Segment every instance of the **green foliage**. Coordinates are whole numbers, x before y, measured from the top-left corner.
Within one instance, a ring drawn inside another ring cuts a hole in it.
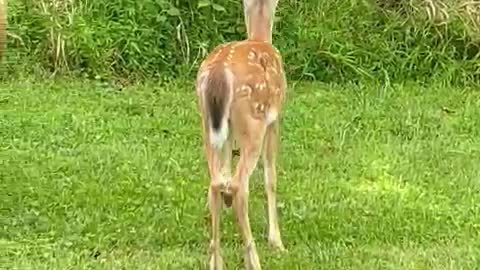
[[[64,0],[9,0],[10,32],[19,37],[9,39],[9,55],[7,60],[11,67],[21,64],[51,72],[84,74],[94,77],[127,76],[132,78],[159,77],[164,78],[192,76],[203,58],[212,48],[222,42],[245,38],[245,30],[240,0],[193,0],[189,1],[171,0],[147,0],[143,1],[123,0],[70,1]],[[479,52],[479,30],[475,21],[476,7],[463,6],[454,1],[443,4],[439,1],[347,0],[308,0],[304,1],[282,0],[279,4],[273,42],[284,56],[287,71],[290,79],[313,79],[325,81],[354,81],[372,79],[389,81],[441,79],[450,82],[479,81],[480,75]],[[435,4],[424,6],[426,2]]]

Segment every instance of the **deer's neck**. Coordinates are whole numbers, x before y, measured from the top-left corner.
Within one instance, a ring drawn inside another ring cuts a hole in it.
[[[272,36],[273,16],[265,8],[261,8],[253,11],[249,14],[245,14],[247,19],[246,22],[247,26],[248,38],[250,40],[272,42]]]

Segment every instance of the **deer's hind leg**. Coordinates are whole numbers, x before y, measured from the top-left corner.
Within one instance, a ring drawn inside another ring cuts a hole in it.
[[[203,139],[204,149],[208,164],[210,178],[210,182],[208,190],[208,204],[210,220],[210,242],[208,255],[209,257],[209,270],[223,270],[223,258],[221,252],[220,229],[222,205],[221,190],[223,189],[224,181],[222,174],[222,169],[224,162],[222,162],[221,149],[216,149],[210,144],[209,131],[208,126],[203,119],[204,124],[203,127]]]
[[[261,267],[250,225],[248,209],[249,185],[249,179],[257,165],[261,152],[266,127],[264,121],[252,118],[248,113],[241,115],[232,115],[232,126],[235,131],[236,138],[240,145],[240,158],[237,165],[236,170],[231,183],[231,188],[234,195],[233,200],[233,206],[240,232],[242,236],[244,244],[244,262],[247,270],[260,270]]]
[[[232,132],[230,131],[222,149],[223,155],[223,157],[221,161],[221,171],[224,183],[228,185],[231,181],[232,176],[231,171],[232,156],[233,138]],[[224,188],[222,191],[223,200],[227,208],[232,206],[232,194],[227,192],[226,193]]]
[[[265,137],[263,152],[263,156],[265,189],[267,197],[268,217],[268,240],[270,245],[274,248],[280,251],[285,251],[281,238],[278,220],[277,210],[276,191],[277,184],[276,161],[279,139],[279,122],[275,121],[268,126]]]

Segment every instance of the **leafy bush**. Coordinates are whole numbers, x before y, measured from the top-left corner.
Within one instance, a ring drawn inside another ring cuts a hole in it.
[[[19,65],[54,73],[81,74],[104,77],[125,76],[132,78],[169,78],[193,75],[203,57],[215,46],[222,42],[245,38],[245,30],[240,0],[146,0],[142,1],[126,0],[9,0],[9,30],[14,38],[9,38],[8,51],[8,63],[12,71]],[[280,0],[274,34],[274,43],[283,54],[289,79],[310,79],[339,82],[349,80],[355,81],[368,79],[398,81],[440,79],[451,82],[462,82],[480,79],[479,49],[480,45],[479,5],[472,2],[459,3],[453,0],[444,3],[439,0]]]

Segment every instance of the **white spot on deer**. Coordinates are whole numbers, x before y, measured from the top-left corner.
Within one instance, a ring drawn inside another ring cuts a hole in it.
[[[250,51],[252,52],[249,52],[248,57],[249,60],[254,60],[256,55],[254,51]]]
[[[212,62],[215,61],[222,52],[223,51],[221,47],[219,50],[214,56],[212,60]]]
[[[256,111],[257,110],[261,112],[265,111],[264,110],[264,106],[265,108],[264,104],[256,103],[255,104]]]
[[[266,116],[265,120],[267,125],[269,125],[276,121],[278,116],[278,112],[277,111],[272,109],[273,110],[269,110],[266,114]]]
[[[241,89],[243,92],[247,92],[248,97],[252,96],[251,95],[252,90],[251,87],[250,87],[247,85],[243,85],[241,88]]]

